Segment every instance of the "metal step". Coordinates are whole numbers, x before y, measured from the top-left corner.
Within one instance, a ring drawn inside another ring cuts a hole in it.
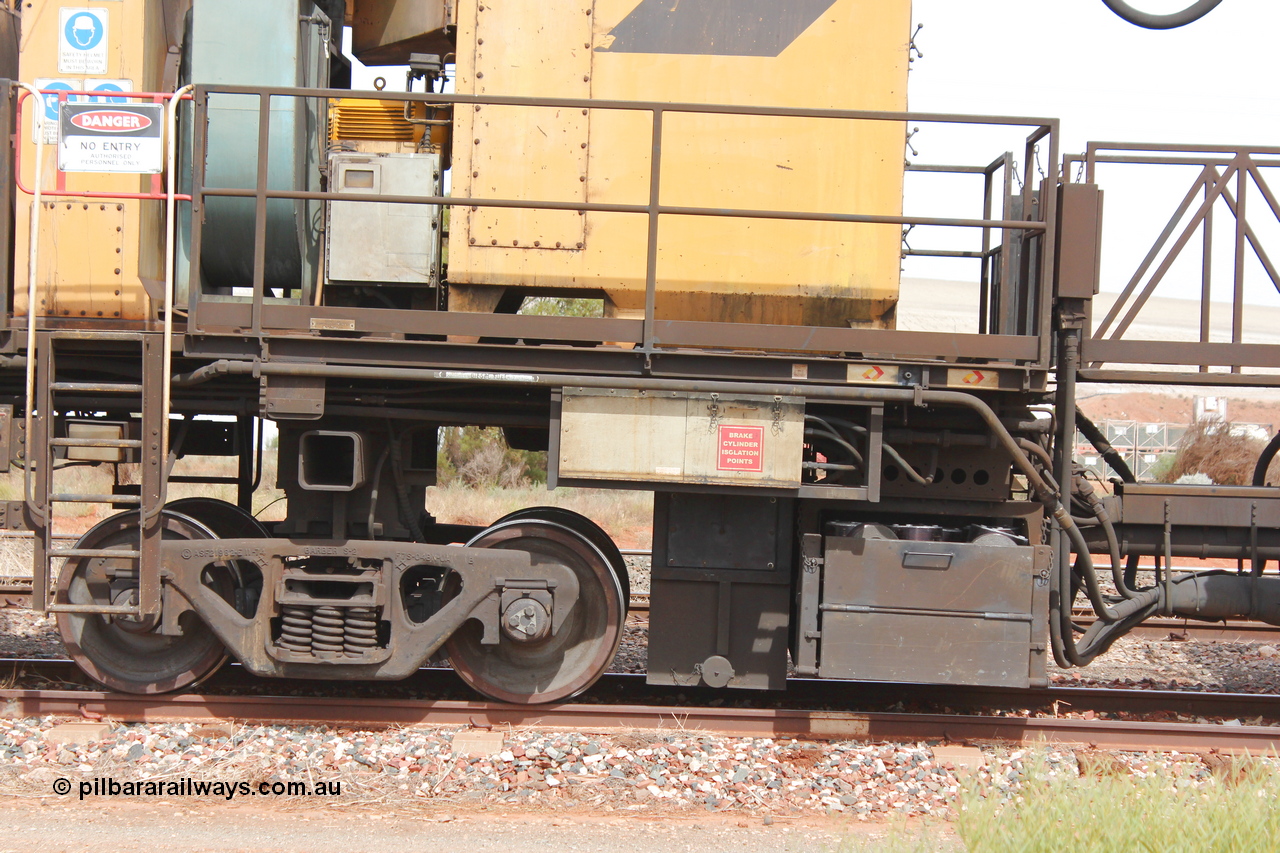
[[[76,557],[99,558],[117,558],[138,559],[142,554],[137,550],[111,549],[73,549],[55,549],[47,551],[47,557],[52,558],[71,558]]]
[[[137,506],[141,504],[141,497],[136,495],[105,495],[83,494],[68,494],[51,494],[48,499],[49,503],[83,503],[100,504],[104,503]]]
[[[129,616],[139,618],[143,617],[140,608],[133,606],[99,605],[50,604],[47,609],[53,613],[69,613]]]
[[[105,439],[83,438],[56,438],[49,441],[50,446],[57,447],[96,448],[135,448],[140,449],[144,443],[140,440],[132,439]]]
[[[139,383],[84,382],[83,382],[53,382],[49,387],[52,392],[112,393],[142,395],[143,385]]]

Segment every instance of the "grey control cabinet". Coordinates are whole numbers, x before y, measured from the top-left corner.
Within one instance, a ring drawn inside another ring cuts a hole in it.
[[[423,204],[334,201],[327,206],[327,282],[334,284],[372,284],[436,286],[440,243],[440,207]],[[330,156],[330,180],[333,191],[347,194],[426,197],[440,194],[440,159],[438,154],[376,154],[341,152]]]
[[[1051,550],[1046,547],[991,547],[974,544],[876,540],[827,536],[821,565],[820,654],[818,674],[822,677],[877,681],[1029,687],[1046,685],[1046,633]]]

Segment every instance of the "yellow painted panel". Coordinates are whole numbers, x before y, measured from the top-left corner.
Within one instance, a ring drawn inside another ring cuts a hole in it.
[[[488,105],[459,111],[454,192],[477,198],[512,198],[580,202],[587,199],[588,116],[581,110]],[[540,4],[508,3],[471,4],[467,18],[473,29],[469,64],[463,61],[460,41],[459,66],[467,66],[474,93],[530,96],[553,91],[566,98],[590,98],[591,26],[588,1],[566,3],[559,16],[551,14]],[[479,207],[465,211],[463,229],[476,264],[486,266],[495,247],[524,256],[531,250],[578,250],[584,242],[585,221],[578,211],[523,210]]]
[[[39,236],[37,274],[40,313],[71,317],[141,320],[153,315],[145,288],[157,289],[163,277],[163,202],[129,200],[113,201],[64,198],[44,208]],[[94,80],[131,80],[137,90],[156,91],[162,78],[165,47],[160,0],[33,0],[24,11],[20,63],[21,80],[33,83],[37,78],[76,79],[91,87]],[[107,73],[92,75],[61,74],[58,69],[59,9],[65,7],[102,9],[107,12]],[[15,271],[15,315],[27,314],[28,249],[30,234],[30,196],[19,193],[16,212]],[[67,191],[151,193],[151,176],[80,174],[66,174]],[[33,186],[36,145],[28,129],[20,141],[23,185]],[[43,187],[51,192],[57,185],[57,145],[48,144],[45,151]],[[23,109],[24,128],[31,128],[34,104],[29,98]]]
[[[653,9],[653,0],[594,0],[547,0],[537,10],[548,21],[572,21],[577,14],[592,21],[590,88],[592,98],[879,110],[905,110],[910,0],[791,0],[775,3],[744,0],[763,20],[778,11],[804,20],[762,56],[733,48],[755,24],[743,21],[702,21],[706,46],[689,48],[700,36],[681,29],[679,4]],[[661,317],[836,325],[892,325],[900,262],[900,227],[887,226],[665,216],[660,227],[658,312]],[[904,128],[902,122],[855,122],[667,113],[664,124],[661,194],[664,205],[897,215],[901,210]],[[585,217],[584,247],[579,251],[531,254],[491,243],[494,237],[454,227],[450,247],[450,280],[461,283],[605,290],[614,313],[633,314],[643,306],[647,220],[643,215],[592,213]],[[645,204],[649,196],[652,123],[648,113],[591,110],[586,184],[591,202]],[[566,54],[527,38],[505,0],[478,14],[475,0],[460,5],[459,55],[476,35],[475,18],[484,16],[485,32],[503,31],[503,88],[459,59],[458,91],[572,97],[567,81],[544,77],[528,51],[547,61]],[[554,179],[529,174],[539,164],[512,158],[514,167],[484,188],[495,196],[535,198],[534,185]],[[650,45],[636,50],[634,22],[647,11],[674,22],[670,31],[648,33]],[[484,253],[469,249],[471,238],[491,244]],[[508,133],[531,133],[528,125]]]

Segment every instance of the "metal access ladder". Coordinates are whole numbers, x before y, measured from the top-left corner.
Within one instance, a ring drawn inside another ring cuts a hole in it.
[[[35,359],[35,392],[26,401],[31,420],[25,456],[24,489],[34,534],[32,608],[44,611],[145,618],[161,613],[160,550],[167,463],[165,452],[168,414],[166,336],[152,332],[38,331],[36,346],[27,356]],[[104,448],[136,451],[141,467],[140,495],[83,494],[54,491],[54,467],[57,448]],[[125,605],[72,603],[59,598],[49,579],[62,560],[104,558],[133,561],[138,577],[138,603]],[[133,506],[140,514],[136,549],[58,547],[54,535],[57,507],[73,504]],[[113,438],[53,437],[54,416],[63,409],[58,400],[77,394],[109,399],[126,411],[140,413],[140,438]],[[136,346],[142,370],[142,382],[109,382],[69,379],[57,366],[60,346],[74,342],[92,341],[119,347]]]
[[[47,612],[89,613],[140,618],[159,615],[161,608],[160,550],[164,504],[166,500],[169,438],[170,380],[174,334],[174,270],[176,254],[177,152],[177,105],[194,90],[190,84],[171,94],[140,93],[167,102],[168,147],[165,192],[155,200],[164,200],[166,253],[164,298],[158,303],[164,314],[163,333],[85,330],[39,330],[36,324],[38,239],[29,240],[26,354],[28,362],[25,402],[27,423],[24,462],[24,498],[34,535],[32,608]],[[58,447],[136,449],[141,461],[141,495],[58,494],[53,491],[55,453]],[[57,561],[84,558],[132,559],[138,575],[138,602],[129,605],[73,604],[50,594],[51,575]],[[139,514],[137,549],[55,548],[54,524],[57,505],[78,504],[135,505]],[[141,438],[97,439],[52,436],[59,395],[86,394],[132,402],[128,411],[140,413]],[[57,367],[58,347],[74,340],[136,345],[142,369],[141,383],[81,381],[64,377]],[[37,140],[30,234],[38,234],[42,203],[45,138],[43,112],[32,108]],[[17,83],[40,105],[41,92],[30,83]]]

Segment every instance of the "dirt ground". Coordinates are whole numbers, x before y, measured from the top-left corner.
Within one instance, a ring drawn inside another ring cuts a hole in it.
[[[102,804],[50,798],[23,800],[0,797],[0,853],[44,853],[48,851],[92,851],[98,853],[162,848],[168,853],[262,851],[297,853],[338,850],[348,853],[437,853],[455,853],[596,851],[603,853],[659,853],[729,851],[736,853],[808,853],[812,851],[855,851],[872,846],[890,830],[886,825],[858,823],[847,818],[777,818],[768,826],[759,818],[695,818],[664,815],[622,816],[604,813],[559,814],[552,819],[536,813],[444,810],[393,811],[311,809],[295,803],[272,809],[234,805],[170,801]],[[945,825],[930,829],[943,844],[953,836]]]
[[[1131,420],[1146,423],[1190,424],[1194,418],[1194,395],[1181,396],[1141,391],[1113,393],[1097,393],[1079,398],[1079,407],[1091,420]],[[1227,396],[1227,420],[1234,423],[1268,424],[1280,428],[1280,401],[1239,396]],[[1212,396],[1211,389],[1206,389],[1202,396]],[[1090,393],[1082,388],[1082,395]]]

